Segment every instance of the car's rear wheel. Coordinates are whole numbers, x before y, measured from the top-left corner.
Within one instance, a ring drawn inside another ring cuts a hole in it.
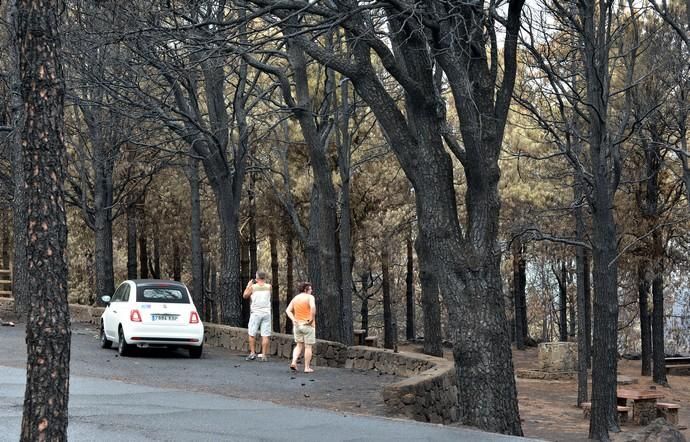
[[[121,356],[127,356],[131,354],[132,346],[132,345],[126,343],[126,341],[121,327],[119,330],[118,353]]]
[[[111,348],[112,343],[111,341],[107,339],[104,329],[103,324],[101,324],[100,333],[100,347],[106,349]]]
[[[192,347],[189,347],[189,354],[190,358],[197,359],[201,357],[203,349],[203,345],[197,347],[196,346]]]

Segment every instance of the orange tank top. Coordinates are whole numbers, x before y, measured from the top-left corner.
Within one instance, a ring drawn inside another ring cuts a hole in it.
[[[294,311],[294,315],[297,322],[305,322],[311,320],[310,296],[305,294],[301,294],[296,296],[293,302]]]

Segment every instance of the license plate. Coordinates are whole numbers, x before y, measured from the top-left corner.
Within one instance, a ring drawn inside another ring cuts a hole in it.
[[[152,321],[175,321],[179,315],[169,314],[152,314],[151,317]]]

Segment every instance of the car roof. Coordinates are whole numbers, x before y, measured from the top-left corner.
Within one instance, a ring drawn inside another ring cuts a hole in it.
[[[178,281],[171,280],[155,279],[134,279],[130,280],[126,280],[133,282],[137,287],[158,286],[176,287],[181,288],[187,288],[184,284]]]

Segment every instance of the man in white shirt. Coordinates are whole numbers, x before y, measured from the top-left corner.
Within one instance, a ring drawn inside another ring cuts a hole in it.
[[[250,317],[248,326],[249,342],[249,354],[246,358],[247,361],[257,359],[255,351],[255,336],[260,331],[262,339],[262,351],[258,356],[258,360],[262,362],[267,361],[271,332],[271,285],[265,282],[266,277],[266,273],[259,270],[256,274],[256,278],[249,281],[243,293],[243,298],[250,298],[251,302],[250,307]]]

